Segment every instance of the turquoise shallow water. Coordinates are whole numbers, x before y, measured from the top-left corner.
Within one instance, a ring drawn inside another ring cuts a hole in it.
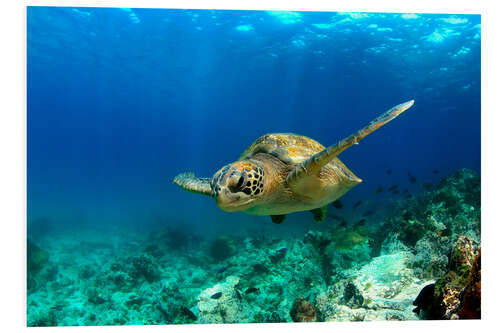
[[[426,319],[425,313],[415,313],[415,300],[424,286],[437,282],[452,269],[453,256],[449,257],[451,248],[461,249],[459,237],[466,237],[474,254],[480,243],[479,178],[472,172],[464,170],[444,179],[436,190],[420,193],[417,197],[400,201],[392,216],[366,217],[367,222],[347,223],[328,217],[323,230],[314,230],[292,236],[274,236],[264,233],[225,232],[213,237],[202,235],[182,226],[166,226],[150,231],[127,229],[85,229],[74,232],[67,231],[53,232],[30,238],[33,243],[28,265],[28,326],[76,325],[111,325],[317,321],[400,320]],[[297,299],[307,303],[311,311],[296,312]]]
[[[28,7],[27,11],[28,159],[28,308],[28,326],[384,320],[411,320],[477,316],[466,301],[459,299],[453,307],[434,307],[428,299],[459,298],[466,295],[480,244],[480,74],[481,20],[479,15],[197,10],[115,8]],[[272,224],[270,218],[221,211],[211,198],[185,192],[171,182],[180,172],[195,172],[198,176],[211,177],[219,168],[235,160],[255,140],[265,133],[292,132],[310,137],[327,146],[350,135],[394,105],[413,99],[416,105],[389,124],[341,154],[340,159],[363,181],[330,206],[324,223],[316,223],[309,212],[289,213],[282,225]],[[428,290],[413,304],[423,287],[435,283],[432,294]]]

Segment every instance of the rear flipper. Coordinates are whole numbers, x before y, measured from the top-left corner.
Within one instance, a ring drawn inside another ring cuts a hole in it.
[[[287,215],[271,215],[272,222],[276,224],[281,224],[284,220],[286,216]]]
[[[311,210],[310,211],[313,215],[316,222],[322,222],[326,218],[327,212],[327,206],[325,206]]]

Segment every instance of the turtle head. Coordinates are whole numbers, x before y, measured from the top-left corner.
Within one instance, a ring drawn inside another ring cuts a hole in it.
[[[241,211],[249,208],[260,202],[263,193],[264,185],[264,170],[257,164],[248,160],[234,162],[225,166],[215,173],[211,182],[211,187],[218,206],[223,210],[230,212]]]

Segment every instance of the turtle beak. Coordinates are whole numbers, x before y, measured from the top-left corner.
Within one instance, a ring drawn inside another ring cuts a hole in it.
[[[240,197],[237,193],[232,193],[229,189],[225,187],[221,189],[222,188],[218,187],[219,191],[216,191],[215,199],[216,199],[217,206],[221,209],[228,212],[232,212],[240,210],[238,205],[234,205],[238,203],[239,203]]]

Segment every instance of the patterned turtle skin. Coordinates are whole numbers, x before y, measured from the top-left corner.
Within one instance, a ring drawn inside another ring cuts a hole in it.
[[[342,152],[402,113],[413,105],[413,100],[393,107],[359,131],[327,148],[309,137],[290,133],[267,134],[260,137],[245,150],[238,160],[223,167],[215,173],[212,178],[196,178],[193,173],[184,173],[174,177],[174,183],[191,192],[208,195],[214,198],[219,208],[229,212],[241,211],[254,215],[270,215],[274,223],[281,223],[287,213],[311,210],[316,221],[322,221],[326,215],[326,206],[336,200],[362,181],[347,168],[337,156]]]

